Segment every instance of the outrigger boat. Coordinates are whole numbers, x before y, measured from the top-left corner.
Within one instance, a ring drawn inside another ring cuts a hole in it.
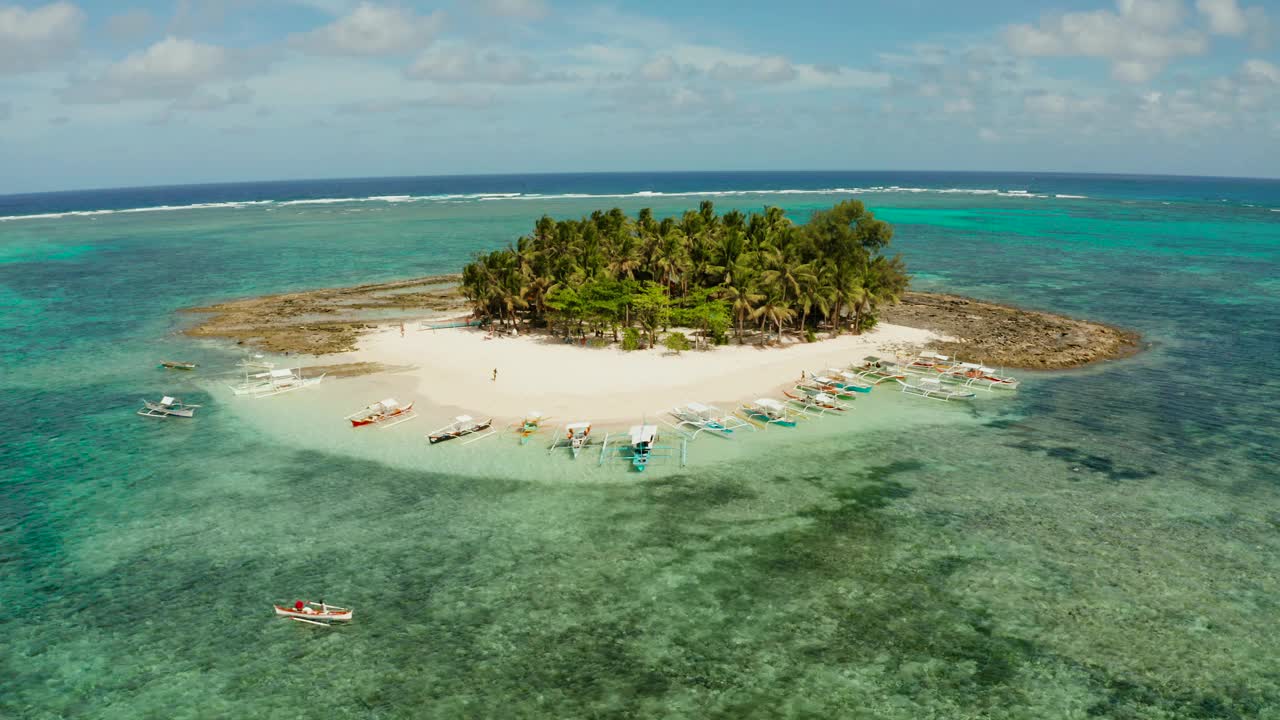
[[[250,395],[256,398],[263,398],[285,393],[319,384],[325,376],[322,372],[319,376],[307,378],[303,376],[301,367],[293,369],[272,369],[257,373],[246,374],[245,381],[237,385],[229,386],[236,395]]]
[[[582,449],[591,443],[592,439],[590,435],[592,426],[590,421],[580,421],[562,425],[556,434],[548,448],[548,455],[560,448],[569,448],[575,460],[578,456]]]
[[[852,365],[851,368],[857,377],[874,385],[891,380],[905,379],[906,374],[902,367],[895,361],[884,360],[876,356],[866,356],[861,365]]]
[[[990,390],[998,388],[1016,390],[1020,382],[1012,377],[999,375],[995,369],[976,363],[961,362],[941,372],[940,379],[945,382],[956,383],[968,387]]]
[[[489,430],[492,424],[492,418],[482,421],[477,421],[469,415],[461,415],[454,418],[454,422],[428,434],[430,445]],[[471,440],[463,444],[468,444],[484,438],[494,434],[493,431]]]
[[[926,398],[945,401],[956,400],[967,400],[975,397],[974,393],[951,389],[943,385],[939,377],[918,377],[905,380],[897,380],[905,394],[914,395]]]
[[[195,404],[187,404],[176,398],[165,396],[158,402],[143,400],[144,407],[136,412],[140,416],[166,418],[170,417],[189,418],[194,417],[195,409],[202,406]]]
[[[237,362],[237,366],[245,368],[262,369],[271,369],[275,367],[274,363],[266,360],[263,354],[254,354],[244,358]]]
[[[690,402],[670,410],[669,414],[679,421],[673,425],[678,431],[685,427],[694,429],[689,439],[695,439],[699,433],[705,432],[727,438],[732,438],[733,431],[744,428],[755,430],[753,425],[716,407],[697,402]]]
[[[801,412],[824,414],[828,412],[845,412],[851,407],[840,402],[833,395],[823,392],[816,392],[812,394],[797,395],[784,391],[784,395],[793,403],[802,407]]]
[[[871,392],[874,384],[863,379],[854,373],[836,368],[828,368],[823,374],[815,374],[814,380],[821,382],[825,381],[832,386],[848,391],[866,394]]]
[[[680,465],[685,466],[687,458],[687,438],[682,437],[679,448],[667,445],[659,444],[658,425],[642,424],[631,427],[626,435],[628,443],[617,440],[620,434],[606,434],[602,446],[598,464],[602,465],[611,457],[627,461],[635,472],[644,472],[653,459],[669,459],[675,456],[678,449]]]
[[[326,604],[322,601],[318,602],[299,600],[292,606],[273,605],[276,616],[289,618],[298,621],[312,624],[325,625],[335,622],[351,622],[354,610]]]
[[[921,374],[927,374],[931,372],[944,372],[955,364],[954,360],[950,357],[929,351],[924,351],[901,367],[908,373]]]
[[[854,397],[851,390],[847,390],[828,377],[822,376],[823,377],[810,378],[794,385],[796,390],[811,395],[817,393],[825,393],[841,399],[853,399]]]
[[[197,363],[176,361],[161,361],[158,367],[166,369],[193,370],[197,367]]]
[[[751,419],[767,424],[774,424],[785,427],[797,427],[798,413],[776,399],[768,398],[759,398],[755,402],[742,405],[741,410]]]
[[[406,405],[401,405],[393,398],[388,398],[368,406],[344,418],[350,421],[353,427],[362,427],[372,425],[377,425],[383,428],[388,428],[413,419],[417,417],[417,413],[413,409],[414,403],[410,402]]]
[[[526,445],[529,441],[530,437],[541,431],[543,425],[549,418],[545,417],[540,411],[528,411],[520,422],[512,424],[512,428],[516,430],[520,437],[520,445]]]

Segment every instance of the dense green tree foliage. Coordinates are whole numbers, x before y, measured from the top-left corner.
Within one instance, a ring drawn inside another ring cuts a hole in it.
[[[815,329],[862,331],[874,325],[878,307],[897,301],[910,281],[900,257],[883,254],[892,237],[892,227],[874,217],[859,201],[849,200],[813,214],[806,224],[796,226],[776,206],[748,216],[734,210],[719,216],[709,200],[678,218],[656,219],[648,208],[632,219],[617,208],[577,220],[555,220],[544,215],[517,245],[479,256],[463,270],[462,289],[477,315],[502,323],[548,325],[565,336],[591,333],[619,340],[619,331],[637,330],[637,339],[655,347],[659,333],[671,325],[699,330],[699,343],[721,342],[732,326],[740,342],[751,331],[780,334],[789,331],[805,334]]]

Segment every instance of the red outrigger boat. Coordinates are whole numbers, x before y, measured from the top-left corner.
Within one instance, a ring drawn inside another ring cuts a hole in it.
[[[327,624],[333,622],[351,622],[353,614],[353,609],[329,605],[323,602],[305,601],[299,600],[292,606],[273,605],[276,616],[287,617],[291,619],[314,624]]]
[[[385,423],[384,427],[389,427],[416,417],[416,413],[413,411],[414,401],[402,406],[393,398],[389,398],[373,404],[361,410],[346,417],[351,423],[353,427],[360,427]]]

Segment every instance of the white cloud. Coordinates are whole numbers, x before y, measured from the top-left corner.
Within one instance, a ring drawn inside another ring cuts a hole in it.
[[[957,98],[944,102],[943,112],[949,114],[961,114],[974,112],[975,108],[973,101],[968,98]]]
[[[733,64],[723,61],[718,62],[710,68],[711,78],[722,81],[734,81],[743,80],[762,83],[783,83],[797,78],[797,69],[783,56],[769,56],[755,59],[743,64]]]
[[[1117,0],[1118,13],[1105,10],[1069,13],[1047,17],[1037,26],[1016,25],[1005,28],[1005,40],[1015,53],[1025,56],[1075,56],[1103,58],[1112,61],[1112,73],[1115,78],[1127,82],[1146,82],[1159,73],[1168,61],[1179,56],[1203,54],[1207,48],[1207,42],[1202,33],[1181,29],[1182,0]]]
[[[322,54],[365,56],[396,54],[420,49],[430,44],[444,23],[444,12],[437,11],[427,15],[419,15],[411,10],[363,2],[348,14],[319,29],[293,37],[294,42],[305,49]]]
[[[538,20],[546,17],[549,11],[546,3],[542,0],[480,0],[479,5],[482,10],[489,14],[504,17],[510,17],[527,20]]]
[[[669,55],[664,55],[653,58],[639,69],[639,76],[645,80],[658,82],[674,79],[679,69],[678,65]]]
[[[1280,86],[1280,68],[1269,62],[1257,59],[1252,59],[1245,62],[1242,67],[1242,72],[1245,78],[1255,82]]]
[[[1196,0],[1196,9],[1208,20],[1210,31],[1215,34],[1237,36],[1243,34],[1247,29],[1247,20],[1243,11],[1234,0]]]
[[[94,75],[77,76],[62,93],[65,101],[80,103],[112,103],[130,100],[167,100],[189,98],[206,85],[249,74],[253,68],[222,47],[170,36],[145,49],[131,54]]]
[[[800,88],[821,88],[888,87],[890,80],[887,74],[840,66],[822,66],[794,63],[782,56],[774,55],[765,56],[726,50],[711,46],[686,44],[671,48],[668,54],[679,64],[707,74],[721,82],[747,82],[793,86]]]
[[[13,74],[42,69],[61,62],[77,49],[85,16],[78,7],[68,2],[56,2],[28,10],[19,6],[0,5],[0,75]]]
[[[505,54],[493,49],[480,50],[462,45],[454,44],[435,48],[421,54],[405,72],[406,76],[412,79],[447,83],[506,84],[510,85],[568,80],[569,76],[563,73],[539,72],[536,62],[530,58]]]

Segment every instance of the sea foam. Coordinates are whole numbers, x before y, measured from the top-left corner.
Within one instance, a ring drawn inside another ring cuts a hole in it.
[[[305,199],[238,201],[168,205],[121,209],[76,210],[52,213],[0,216],[0,221],[54,219],[70,217],[91,217],[111,214],[221,209],[240,209],[263,206],[279,207],[368,203],[396,204],[422,202],[487,202],[507,200],[546,201],[588,199],[621,199],[817,195],[821,196],[908,193],[956,194],[1013,198],[1046,198],[1050,196],[1019,189],[977,188],[938,188],[893,186],[817,188],[695,190],[670,192],[646,190],[623,193],[530,193],[508,192],[418,195],[382,195],[362,197],[310,198]],[[1083,199],[1087,196],[1058,194],[1057,198]]]

